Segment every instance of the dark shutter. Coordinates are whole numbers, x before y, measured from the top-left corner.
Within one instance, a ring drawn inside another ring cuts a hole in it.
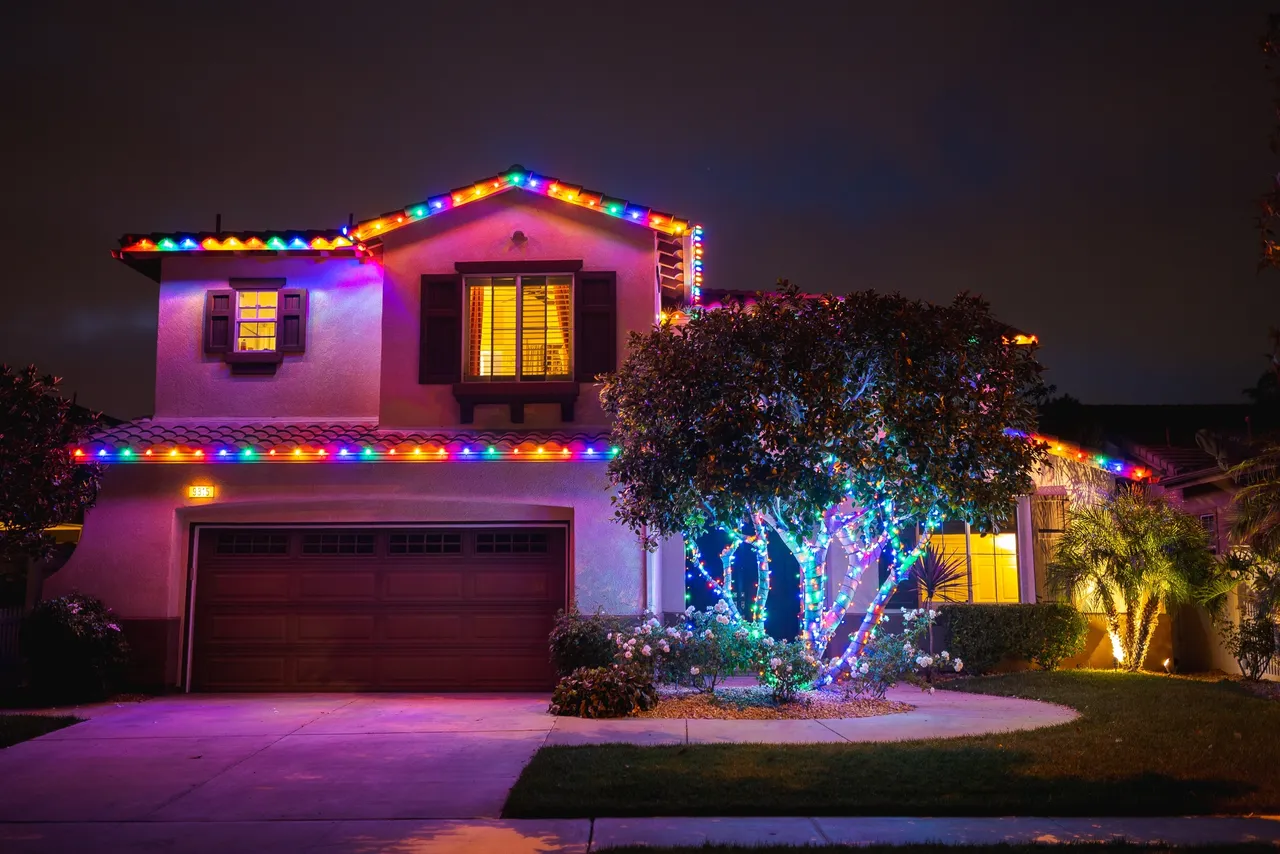
[[[235,291],[230,289],[220,289],[207,292],[204,331],[204,350],[208,353],[226,353],[232,351],[235,304]]]
[[[574,300],[575,310],[575,379],[579,382],[594,382],[598,374],[613,372],[617,365],[616,272],[589,272],[576,273]]]
[[[421,316],[419,382],[423,384],[447,384],[460,382],[462,373],[462,312],[463,302],[462,276],[453,274],[428,274],[421,277]]]
[[[305,351],[307,316],[307,292],[303,289],[282,289],[279,293],[279,351],[283,353],[301,353]]]

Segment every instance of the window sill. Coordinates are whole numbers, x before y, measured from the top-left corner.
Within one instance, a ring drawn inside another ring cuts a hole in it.
[[[283,355],[278,351],[237,351],[229,352],[224,355],[225,362],[230,366],[232,374],[239,375],[274,375],[278,367],[283,360]]]
[[[507,404],[510,408],[510,420],[515,424],[524,423],[524,405],[528,403],[558,403],[561,408],[561,419],[565,422],[573,422],[575,405],[579,392],[579,383],[572,381],[508,381],[504,382],[466,382],[453,384],[453,394],[459,405],[461,424],[474,423],[474,407],[478,404]]]

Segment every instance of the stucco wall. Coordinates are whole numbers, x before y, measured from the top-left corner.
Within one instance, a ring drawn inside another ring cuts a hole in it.
[[[607,479],[603,463],[476,462],[472,463],[235,463],[198,466],[141,463],[112,466],[107,472],[99,505],[87,515],[82,539],[69,563],[45,582],[45,597],[78,590],[99,596],[125,620],[182,620],[185,610],[189,540],[192,524],[261,522],[275,524],[445,523],[567,520],[570,524],[570,563],[575,601],[584,611],[601,608],[610,613],[638,613],[645,599],[645,556],[635,536],[612,520]],[[186,499],[186,486],[193,483],[214,484],[218,497],[212,502]],[[177,679],[177,671],[167,674],[170,683]]]
[[[434,427],[458,425],[458,408],[449,385],[419,385],[420,301],[421,274],[454,274],[455,263],[554,260],[583,260],[585,270],[617,271],[618,360],[623,359],[628,331],[651,328],[659,308],[654,233],[648,229],[533,194],[511,191],[397,230],[384,237],[385,292],[383,297],[381,398],[380,419],[384,426]],[[575,424],[598,426],[607,423],[598,402],[598,386],[584,385],[576,407]],[[558,406],[529,405],[526,409],[525,428],[561,426]],[[510,425],[506,406],[481,406],[476,409],[476,428],[502,428]],[[525,236],[523,243],[512,240],[518,230]]]
[[[225,258],[201,256],[164,258],[159,304],[155,417],[258,420],[283,418],[344,420],[377,418],[378,373],[381,360],[382,269],[376,262],[331,258]],[[207,291],[226,287],[230,278],[286,278],[288,287],[307,288],[309,305],[305,354],[287,355],[274,376],[233,376],[221,356],[204,354],[202,333]]]

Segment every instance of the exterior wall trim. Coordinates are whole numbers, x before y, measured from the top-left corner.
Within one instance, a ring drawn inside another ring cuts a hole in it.
[[[464,262],[454,262],[456,272],[463,274],[501,274],[576,273],[583,269],[584,263],[582,259],[572,260],[525,261],[494,262],[490,261]]]

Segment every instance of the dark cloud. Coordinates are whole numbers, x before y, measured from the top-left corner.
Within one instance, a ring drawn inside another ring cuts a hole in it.
[[[9,264],[0,319],[0,361],[29,362],[63,373],[84,401],[125,416],[150,411],[156,287],[107,256],[119,232],[210,227],[217,211],[230,228],[333,226],[493,172],[514,161],[696,217],[708,227],[708,280],[716,286],[759,287],[784,275],[815,291],[875,286],[940,300],[963,288],[985,293],[1002,317],[1041,336],[1052,382],[1087,400],[1099,402],[1229,402],[1262,371],[1266,328],[1280,319],[1280,280],[1255,274],[1254,200],[1277,165],[1266,150],[1271,98],[1257,47],[1269,6],[1236,2],[891,4],[637,3],[275,4],[25,4],[8,14],[0,52],[7,99],[0,232]]]

